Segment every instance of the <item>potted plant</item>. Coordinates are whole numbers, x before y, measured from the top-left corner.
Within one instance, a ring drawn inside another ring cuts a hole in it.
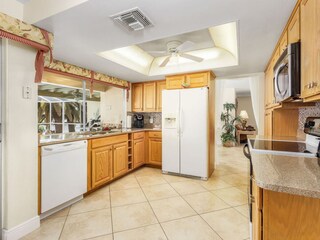
[[[240,119],[239,117],[235,117],[231,114],[233,110],[237,109],[236,108],[236,105],[232,103],[227,103],[223,104],[223,109],[226,111],[221,113],[221,117],[220,118],[223,123],[222,129],[223,131],[220,137],[221,137],[221,140],[224,147],[233,147],[235,142],[236,141],[234,132],[235,128],[235,122],[240,121]]]

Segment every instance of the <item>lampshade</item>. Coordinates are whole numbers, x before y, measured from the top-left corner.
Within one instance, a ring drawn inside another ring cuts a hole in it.
[[[249,118],[248,114],[245,110],[241,110],[240,114],[238,115],[243,119],[248,119]]]

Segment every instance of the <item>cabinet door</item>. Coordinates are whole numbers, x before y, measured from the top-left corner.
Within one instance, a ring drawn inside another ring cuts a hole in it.
[[[256,240],[261,240],[262,238],[262,189],[259,188],[256,184],[254,180],[252,182],[252,193],[253,197],[252,204],[252,217],[253,235],[253,239]]]
[[[265,131],[264,135],[267,136],[272,137],[273,121],[273,114],[272,110],[267,110],[265,113]]]
[[[319,63],[320,51],[320,45],[319,41],[320,33],[319,34],[320,28],[320,14],[320,4],[318,0],[303,0],[301,3],[301,67],[301,94],[303,98],[311,97],[317,93],[319,86],[319,75],[318,69],[320,62]]]
[[[265,107],[267,108],[271,106],[273,104],[274,100],[274,89],[273,84],[274,80],[273,67],[270,65],[267,70],[265,76]]]
[[[280,41],[279,50],[279,52],[280,56],[286,49],[288,44],[288,39],[287,30],[282,37]]]
[[[172,76],[166,77],[166,89],[179,89],[183,88],[181,84],[185,82],[185,75],[178,75],[176,76]]]
[[[122,143],[116,144],[113,146],[113,171],[114,177],[117,177],[127,173],[128,169],[128,143],[126,142]]]
[[[210,77],[208,72],[204,72],[206,73],[201,73],[187,74],[186,77],[186,83],[191,85],[189,87],[193,88],[200,87],[208,86],[209,81],[209,77]]]
[[[134,140],[133,153],[134,168],[138,167],[143,164],[145,163],[145,141],[143,137],[142,139],[140,139]]]
[[[298,42],[300,39],[300,7],[298,7],[298,8],[290,22],[288,26],[288,44]]]
[[[92,188],[94,188],[107,182],[111,180],[112,178],[112,146],[107,146],[105,147],[98,148],[92,150]]]
[[[148,159],[149,163],[157,165],[161,165],[162,163],[162,140],[160,139],[153,138],[149,138],[148,147],[148,151],[149,151],[148,155]]]
[[[143,86],[143,106],[144,104],[143,111],[146,112],[155,112],[156,108],[156,83],[154,82],[150,82],[152,83],[144,83]]]
[[[132,84],[132,111],[137,112],[142,112],[143,110],[143,84],[141,83],[137,83],[139,84]]]
[[[157,93],[156,110],[157,112],[161,112],[162,110],[162,90],[165,90],[166,88],[166,81],[159,81],[155,84],[157,84]]]

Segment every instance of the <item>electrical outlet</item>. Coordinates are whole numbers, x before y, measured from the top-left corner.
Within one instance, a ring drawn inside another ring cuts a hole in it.
[[[23,98],[26,99],[31,99],[31,96],[32,90],[30,86],[24,86],[23,89]]]

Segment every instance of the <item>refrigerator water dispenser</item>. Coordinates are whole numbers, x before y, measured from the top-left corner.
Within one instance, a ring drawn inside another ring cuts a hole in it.
[[[166,116],[164,116],[164,128],[169,129],[177,128],[177,114],[166,114]]]

